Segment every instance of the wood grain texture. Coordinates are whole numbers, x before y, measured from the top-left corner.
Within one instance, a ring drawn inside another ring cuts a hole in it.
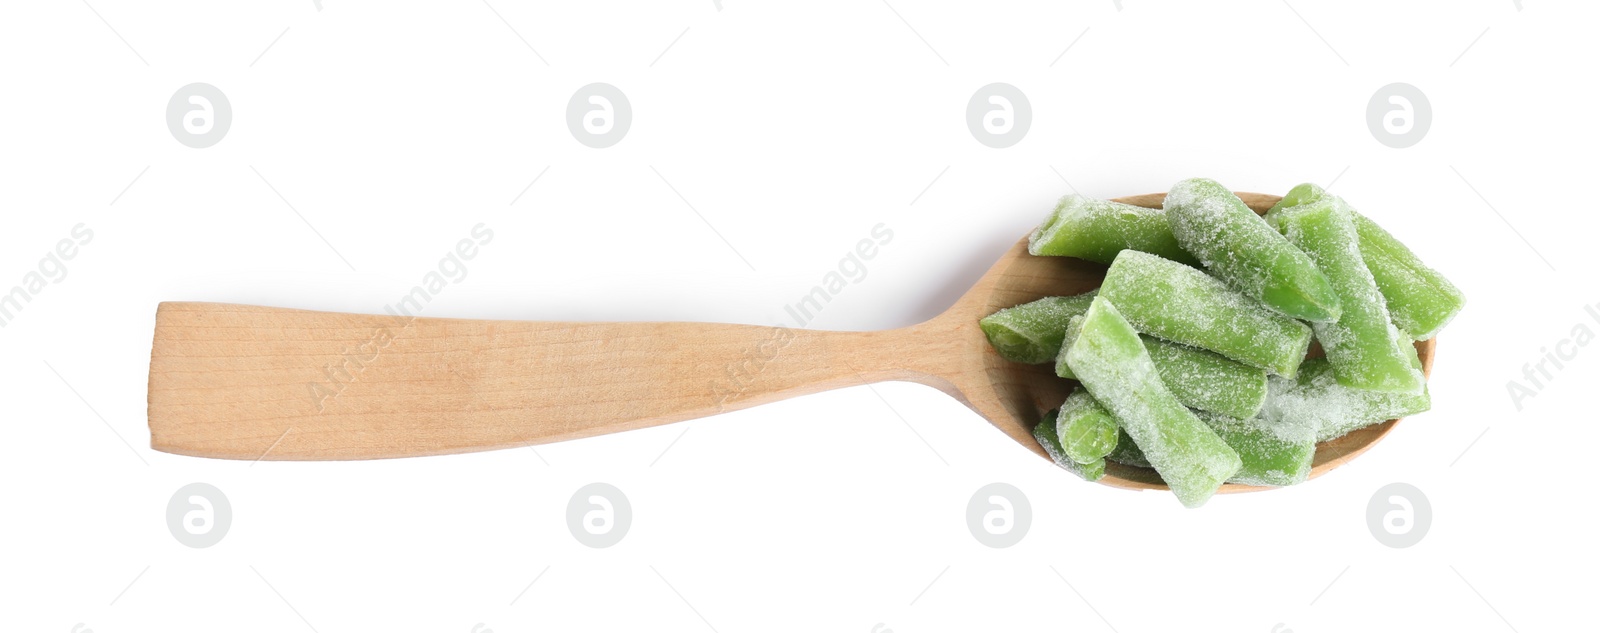
[[[1058,406],[1075,383],[1057,378],[1049,365],[1031,366],[1007,362],[991,349],[976,323],[983,315],[1045,296],[1081,293],[1100,285],[1106,266],[1070,258],[1028,256],[1025,238],[1013,246],[956,304],[934,319],[911,327],[873,332],[836,332],[741,325],[670,323],[521,322],[359,315],[209,303],[163,303],[158,307],[149,384],[151,447],[166,452],[215,458],[285,460],[365,459],[445,454],[539,444],[660,425],[840,387],[892,380],[929,384],[960,400],[1026,449],[1044,458],[1030,431],[1044,410]],[[1395,425],[1391,421],[1318,446],[1313,477],[1364,452]],[[1152,471],[1112,465],[1102,483],[1133,489],[1161,488]],[[1277,196],[1243,193],[1238,195],[1260,214],[1277,201]],[[1130,204],[1159,208],[1164,193],[1117,199]],[[1432,369],[1433,341],[1417,344],[1425,368]],[[1230,484],[1223,491],[1254,490]]]

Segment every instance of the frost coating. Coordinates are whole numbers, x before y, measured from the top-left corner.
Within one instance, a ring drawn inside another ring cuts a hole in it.
[[[1426,388],[1418,394],[1390,393],[1348,388],[1338,383],[1328,359],[1318,358],[1305,360],[1297,380],[1273,377],[1269,383],[1269,398],[1260,415],[1289,437],[1305,434],[1313,435],[1317,443],[1327,441],[1364,427],[1428,410],[1432,403]]]

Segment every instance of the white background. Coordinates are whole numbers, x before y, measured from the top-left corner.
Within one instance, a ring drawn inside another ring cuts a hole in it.
[[[0,447],[0,619],[8,631],[526,631],[543,630],[1131,631],[1566,630],[1594,593],[1592,385],[1600,374],[1600,347],[1586,347],[1518,411],[1506,385],[1571,333],[1600,295],[1595,286],[1594,7],[1538,1],[1411,4],[1257,0],[1217,6],[1138,0],[1070,3],[756,2],[525,3],[129,3],[8,3],[1,11],[0,291],[18,283],[79,222],[95,232],[68,270],[0,331],[5,431]],[[1045,463],[933,388],[895,383],[848,389],[666,427],[523,450],[359,463],[232,462],[149,451],[144,408],[153,314],[159,300],[203,300],[372,313],[405,294],[479,221],[496,233],[465,277],[426,308],[427,317],[775,322],[880,221],[895,238],[809,327],[860,330],[906,326],[939,313],[1070,189],[1104,197],[1156,191],[1201,174],[1240,190],[1280,193],[1305,180],[1327,184],[1459,283],[1472,302],[1440,339],[1430,412],[1409,420],[1367,455],[1315,482],[1270,493],[1222,496],[1191,512],[1168,496],[1089,485]],[[634,506],[633,528],[615,548],[590,550],[568,534],[564,508],[577,487],[600,480],[621,488]],[[1032,503],[1033,526],[1018,546],[990,550],[968,534],[964,508],[976,488],[996,480],[1018,486]],[[233,527],[216,547],[189,549],[169,535],[163,514],[173,491],[194,480],[217,485],[232,503]],[[1416,547],[1390,550],[1368,533],[1365,507],[1376,489],[1397,480],[1418,486],[1432,503],[1433,527]],[[1006,150],[979,145],[964,123],[967,99],[991,81],[1017,85],[1035,111],[1027,137]],[[1392,81],[1417,85],[1433,104],[1429,135],[1408,150],[1381,146],[1365,125],[1367,99]],[[216,85],[233,104],[232,130],[207,150],[179,145],[164,122],[167,99],[192,81]],[[585,148],[566,128],[567,99],[590,82],[615,84],[633,104],[632,130],[613,148]]]

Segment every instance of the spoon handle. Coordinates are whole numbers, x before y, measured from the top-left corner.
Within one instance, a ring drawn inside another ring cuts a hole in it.
[[[930,370],[903,369],[915,346],[914,328],[876,332],[836,332],[743,325],[660,322],[623,323],[497,321],[345,314],[213,303],[163,303],[158,307],[149,381],[149,419],[152,449],[178,454],[244,460],[343,460],[446,454],[537,444],[648,427],[743,408],[794,396],[881,380],[935,381]]]

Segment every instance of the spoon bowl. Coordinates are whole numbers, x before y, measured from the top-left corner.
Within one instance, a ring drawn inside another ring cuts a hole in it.
[[[967,314],[973,322],[991,312],[1048,296],[1078,294],[1099,287],[1107,266],[1073,258],[1028,256],[1025,237],[991,268],[962,302],[979,300],[978,296],[987,291],[980,307],[962,307],[960,303],[950,311]],[[975,325],[973,337],[978,344],[983,368],[993,389],[995,402],[975,409],[1042,457],[1049,458],[1031,437],[1031,429],[1042,416],[1043,412],[1058,406],[1078,383],[1056,377],[1053,365],[1025,365],[1005,360],[990,346]],[[1400,420],[1394,419],[1353,432],[1317,445],[1310,477],[1315,478],[1355,458],[1385,436]],[[1154,470],[1107,461],[1105,476],[1097,482],[1119,488],[1142,490],[1167,490]],[[1282,198],[1272,194],[1236,193],[1255,212],[1262,215]],[[1160,208],[1165,197],[1164,192],[1112,199],[1117,202],[1149,208]],[[1431,376],[1435,339],[1415,343],[1425,374]],[[1226,483],[1218,492],[1246,492],[1272,489],[1267,487]],[[1312,355],[1320,355],[1320,348],[1313,345]]]
[[[158,306],[151,361],[148,414],[152,448],[176,454],[243,460],[346,460],[436,455],[532,445],[648,427],[725,412],[828,389],[893,380],[928,384],[960,400],[1026,449],[1048,459],[1030,433],[1044,411],[1059,406],[1075,383],[1056,377],[1050,365],[1023,365],[1003,360],[986,341],[977,321],[994,311],[1047,296],[1077,294],[1099,286],[1107,266],[1071,258],[1029,256],[1025,237],[1003,255],[967,293],[939,316],[911,327],[871,332],[836,332],[732,324],[502,321],[428,318],[406,314],[364,315],[210,303],[167,302]],[[1317,446],[1313,478],[1349,460],[1382,438],[1397,421],[1387,421]],[[1109,464],[1101,483],[1128,489],[1164,489],[1152,470]],[[1281,198],[1241,192],[1240,198],[1261,214]],[[1118,202],[1157,208],[1164,193],[1120,198]],[[1426,372],[1431,370],[1434,342],[1416,344]],[[1228,483],[1223,492],[1261,489]]]

